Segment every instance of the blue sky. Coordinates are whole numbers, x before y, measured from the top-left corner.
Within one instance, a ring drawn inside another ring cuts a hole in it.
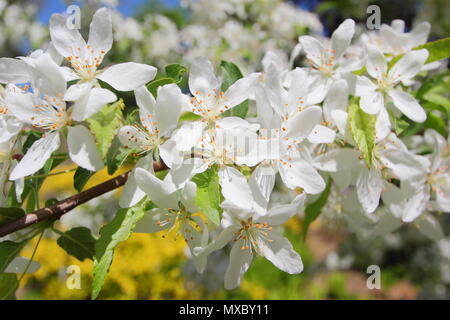
[[[54,13],[60,13],[64,12],[67,6],[63,0],[44,0],[42,7],[38,15],[39,21],[43,23],[48,23],[50,16]],[[122,0],[120,6],[119,4],[119,9],[123,14],[127,16],[132,15],[137,7],[149,0]],[[174,6],[179,4],[179,0],[163,0],[162,2],[166,3],[167,5]],[[74,4],[79,4],[79,1],[73,1]]]

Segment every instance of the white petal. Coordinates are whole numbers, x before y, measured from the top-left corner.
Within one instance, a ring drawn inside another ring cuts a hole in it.
[[[205,57],[197,57],[192,64],[189,73],[189,86],[191,93],[195,95],[199,94],[203,94],[205,95],[209,93],[213,95],[213,89],[218,90],[220,84],[214,73],[214,69],[210,61]]]
[[[28,176],[36,172],[42,168],[50,157],[53,152],[58,149],[60,145],[60,141],[59,132],[52,132],[46,136],[34,142],[27,152],[18,164],[13,170],[10,176],[10,180],[16,180],[23,177]]]
[[[363,166],[359,176],[357,180],[357,191],[359,200],[364,209],[368,213],[373,213],[378,206],[381,193],[383,186],[383,180],[381,175],[381,171],[372,168],[369,170],[365,165],[361,165]]]
[[[422,187],[410,198],[409,198],[402,218],[404,222],[411,222],[422,214],[426,209],[428,203],[430,199],[430,194],[426,187]]]
[[[376,143],[377,143],[384,140],[391,132],[391,125],[388,112],[385,108],[382,108],[378,114],[377,116],[376,123]]]
[[[78,29],[71,29],[67,28],[66,23],[66,18],[59,14],[53,14],[50,20],[50,34],[52,42],[56,49],[62,56],[67,57],[72,56],[77,48],[85,48],[86,44],[80,33]]]
[[[225,95],[225,100],[222,104],[227,106],[231,108],[241,103],[247,99],[253,91],[252,88],[259,76],[256,72],[238,80],[234,83],[226,90]]]
[[[438,241],[442,239],[444,235],[442,228],[440,224],[436,218],[430,214],[426,214],[415,222],[418,228],[420,233],[421,233],[429,238],[434,241]]]
[[[193,219],[199,226],[201,228],[201,232],[194,228],[191,224],[187,225],[187,232],[183,231],[184,236],[186,240],[192,256],[193,262],[196,268],[197,272],[202,273],[206,267],[207,261],[207,256],[203,255],[199,256],[193,255],[194,248],[206,246],[208,241],[209,235],[208,229],[203,222],[201,218],[194,216]]]
[[[11,58],[0,58],[0,83],[11,83],[16,84],[30,82],[30,74],[28,69],[28,65],[24,62],[20,60]]]
[[[384,99],[382,93],[381,93],[377,91],[373,91],[372,93],[368,93],[364,95],[361,96],[360,101],[360,106],[363,111],[369,114],[377,114],[383,107],[384,109]]]
[[[279,171],[282,179],[286,186],[291,189],[295,189],[297,187],[303,188],[306,193],[316,194],[322,192],[325,188],[325,183],[323,179],[317,171],[309,164],[303,160],[298,161],[292,161],[286,165],[280,163],[279,167]]]
[[[82,97],[72,106],[73,110],[72,115],[72,119],[76,121],[82,121],[88,118],[92,115],[99,111],[103,107],[107,104],[112,103],[117,100],[117,96],[114,93],[107,89],[101,88],[93,88],[88,91],[86,95]]]
[[[160,131],[160,136],[169,136],[172,131],[177,126],[179,117],[181,112],[182,104],[182,94],[180,89],[177,85],[173,84],[169,84],[158,88],[158,93],[156,103],[156,113],[157,127]]]
[[[194,248],[193,253],[195,255],[208,255],[213,252],[222,248],[230,242],[231,242],[236,235],[235,236],[235,232],[241,227],[233,224],[221,231],[219,235],[210,243],[207,246]]]
[[[115,89],[121,91],[131,91],[136,89],[144,85],[153,80],[156,74],[157,70],[155,67],[146,64],[142,64],[133,62],[123,63],[114,65],[104,70],[97,78],[104,81],[110,85]]]
[[[258,218],[261,222],[267,223],[272,226],[280,225],[284,223],[293,216],[298,213],[300,208],[303,206],[306,196],[305,192],[301,194],[297,195],[295,199],[289,204],[277,205],[269,210],[265,216]]]
[[[234,244],[230,253],[230,259],[228,267],[226,271],[224,281],[224,285],[225,289],[230,290],[235,288],[239,286],[243,277],[243,276],[250,266],[253,258],[252,248],[246,249],[242,249],[244,245],[243,240],[239,240]]]
[[[18,119],[13,116],[9,115],[5,115],[2,117],[0,117],[0,143],[3,143],[8,141],[13,137],[17,135],[21,130],[23,126],[23,123]]]
[[[312,71],[313,76],[310,77],[311,80],[308,89],[308,95],[306,101],[306,105],[310,105],[317,104],[323,101],[328,92],[329,88],[334,81],[321,72],[316,71]]]
[[[112,27],[111,14],[108,8],[99,8],[94,15],[92,21],[90,25],[88,45],[90,45],[97,55],[101,51],[107,52],[111,49],[113,42]]]
[[[399,89],[389,91],[389,95],[392,99],[395,106],[406,116],[413,121],[421,123],[425,121],[427,117],[425,112],[421,105],[409,94]]]
[[[219,169],[220,184],[222,188],[222,193],[226,200],[228,200],[232,202],[244,210],[250,210],[253,206],[254,201],[250,187],[244,175],[235,168],[226,166]]]
[[[53,61],[49,54],[44,53],[34,60],[34,65],[32,69],[31,67],[33,77],[32,78],[32,85],[35,90],[38,89],[40,94],[45,94],[52,97],[56,97],[59,95],[64,95],[66,91],[66,82],[65,77],[59,66]]]
[[[315,144],[324,143],[328,144],[333,142],[336,136],[336,135],[335,131],[329,128],[322,125],[316,125],[308,137],[308,141]]]
[[[397,62],[395,64],[391,69],[388,74],[391,79],[397,79],[403,81],[409,80],[410,79],[420,72],[421,69],[425,63],[427,59],[429,54],[425,48],[420,50],[414,50],[407,53]]]
[[[301,44],[303,49],[306,53],[308,59],[311,59],[315,64],[320,65],[321,65],[321,59],[324,49],[321,43],[316,39],[310,36],[301,36],[299,39],[300,44]]]
[[[95,140],[93,136],[87,128],[82,125],[78,125],[76,126],[68,128],[68,133],[67,140],[69,155],[72,161],[73,161],[80,166],[90,171],[97,171],[101,170],[104,166],[103,162],[99,153]]]
[[[17,256],[17,257],[13,259],[4,271],[6,273],[10,273],[21,274],[25,272],[27,274],[33,273],[37,271],[40,267],[39,263],[35,261],[31,261],[25,257]]]
[[[22,121],[26,123],[32,124],[34,122],[30,119],[41,115],[35,110],[35,105],[40,104],[39,99],[30,92],[25,92],[14,86],[11,90],[6,91],[5,103],[8,107],[8,110],[17,118]]]
[[[268,237],[271,241],[270,242],[264,241],[259,246],[265,258],[272,262],[275,266],[281,270],[290,274],[297,274],[303,272],[303,264],[300,255],[296,252],[294,250],[289,240],[275,232],[270,230]]]
[[[145,110],[145,113],[153,115],[155,114],[155,106],[156,102],[155,99],[146,86],[141,86],[134,91],[136,102],[138,106],[141,110]]]
[[[410,34],[410,37],[413,43],[414,43],[414,47],[416,47],[426,42],[430,32],[431,26],[428,22],[424,21],[416,25],[412,30]]]
[[[407,214],[406,209],[407,198],[402,189],[390,183],[385,182],[381,196],[384,205],[390,213],[392,213],[396,218],[401,219],[404,214]]]
[[[313,107],[308,107],[291,118],[284,122],[284,130],[283,136],[295,139],[300,141],[304,139],[309,136],[315,126],[320,123],[321,117],[321,109],[316,106],[311,106]]]
[[[64,100],[69,101],[76,101],[80,99],[84,96],[88,94],[94,83],[90,82],[83,82],[81,83],[77,83],[70,86],[67,90],[64,96]]]
[[[307,76],[304,70],[300,68],[297,68],[289,73],[291,76],[291,85],[288,91],[288,104],[290,112],[294,111],[300,106],[299,102],[299,98],[306,99],[308,90],[308,83]]]
[[[382,162],[386,167],[390,168],[397,177],[402,180],[406,179],[410,179],[416,176],[425,174],[427,170],[425,163],[416,158],[414,154],[407,152],[390,148],[388,148],[380,153],[380,158]]]
[[[197,173],[196,168],[197,164],[196,159],[189,158],[191,159],[185,159],[181,165],[176,164],[172,162],[173,166],[164,179],[165,182],[173,185],[177,189],[183,188],[188,181]]]
[[[383,210],[381,210],[382,214],[381,213],[380,218],[377,224],[372,231],[373,235],[378,236],[387,234],[394,231],[395,230],[402,226],[402,221],[391,213],[387,211]]]
[[[337,60],[342,54],[343,54],[350,44],[355,31],[355,22],[351,19],[347,19],[340,24],[338,28],[334,31],[331,37],[331,45],[334,51],[335,49],[334,55]]]
[[[383,75],[387,70],[387,63],[386,59],[383,54],[376,46],[368,44],[367,46],[368,52],[368,57],[366,67],[367,67],[367,71],[373,78],[378,79],[382,79]]]
[[[202,135],[204,127],[206,126],[204,122],[200,121],[194,122],[185,122],[178,130],[173,133],[171,140],[175,141],[177,149],[182,152],[190,151],[199,141]]]
[[[178,208],[178,198],[172,185],[164,182],[159,179],[147,171],[141,168],[136,168],[134,175],[135,175],[136,181],[138,185],[149,197],[151,201],[155,203],[158,207],[163,208]]]
[[[60,70],[64,76],[65,80],[68,82],[68,81],[79,80],[80,78],[80,76],[72,69],[68,67],[64,66],[63,66],[59,68],[61,69]]]
[[[348,104],[348,86],[346,80],[341,80],[334,82],[331,86],[323,104],[323,108],[324,116],[325,120],[332,121],[331,112],[335,110],[339,110],[346,111]]]
[[[344,139],[348,139],[351,138],[349,132],[347,132],[347,125],[348,113],[344,111],[339,110],[335,110],[331,112],[331,114],[332,120],[337,127],[339,131],[344,137]]]
[[[361,96],[361,97],[368,94],[373,94],[373,92],[377,90],[377,86],[368,78],[364,76],[358,76],[356,82],[356,86],[355,93],[357,96]]]
[[[171,215],[169,223],[161,224],[157,222],[166,221],[168,212],[167,209],[156,208],[145,214],[143,218],[137,223],[133,231],[137,233],[153,233],[168,229],[168,228],[172,227],[175,221],[175,217]]]
[[[134,173],[131,173],[129,176],[127,181],[123,188],[120,199],[119,200],[119,204],[121,208],[127,208],[131,207],[135,205],[145,196],[145,192],[140,189],[137,184]],[[137,162],[136,167],[143,168],[148,171],[153,172],[153,164],[152,155],[148,154]]]
[[[347,148],[341,148],[337,149],[331,150],[326,153],[314,158],[314,167],[320,170],[330,172],[335,172],[339,171],[346,170],[357,165],[359,162],[358,155],[359,157],[359,152],[353,149]]]
[[[263,165],[259,165],[253,172],[250,178],[249,183],[253,197],[261,209],[267,209],[272,191],[275,184],[275,173],[271,165],[267,166]]]
[[[181,192],[181,201],[185,207],[188,211],[194,213],[198,211],[199,210],[195,203],[196,197],[197,186],[194,182],[188,181],[185,185]]]

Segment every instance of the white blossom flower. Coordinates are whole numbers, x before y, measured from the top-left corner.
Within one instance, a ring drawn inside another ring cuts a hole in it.
[[[305,52],[307,60],[312,68],[311,73],[314,78],[314,86],[320,90],[325,96],[332,82],[346,77],[351,72],[359,69],[363,66],[364,60],[353,58],[346,58],[345,53],[351,42],[355,31],[355,21],[348,19],[343,22],[340,25],[333,33],[330,40],[323,43],[311,36],[301,36],[299,39],[300,44]]]
[[[72,116],[75,111],[73,108],[67,109],[63,98],[66,91],[66,82],[57,64],[52,60],[48,54],[42,54],[36,61],[33,74],[32,83],[33,92],[29,92],[14,85],[10,85],[7,91],[5,100],[11,113],[20,120],[44,132],[43,137],[34,142],[25,155],[11,173],[10,179],[15,180],[33,174],[42,168],[53,152],[60,148],[60,137],[65,134],[65,128],[67,128],[67,144],[70,158],[81,167],[91,171],[99,171],[103,166],[103,162],[100,157],[94,138],[87,128],[82,125],[74,125]]]
[[[75,101],[74,108],[81,109],[80,114],[92,114],[99,110],[98,104],[94,104],[98,100],[106,100],[112,95],[107,89],[100,91],[94,89],[99,87],[97,79],[104,81],[118,91],[131,91],[143,86],[154,78],[156,74],[156,68],[148,65],[130,62],[114,65],[105,69],[99,69],[104,57],[111,48],[113,41],[111,16],[109,10],[105,8],[101,8],[95,13],[90,26],[89,39],[87,44],[77,29],[68,29],[65,16],[56,14],[51,17],[50,26],[50,32],[53,44],[58,52],[69,61],[73,69],[63,67],[66,80],[80,80],[77,84],[70,87],[65,95],[65,101]],[[75,114],[73,119],[81,121],[81,116]]]
[[[238,80],[229,87],[225,92],[221,91],[221,84],[214,73],[214,69],[210,61],[207,58],[201,57],[196,58],[191,66],[189,77],[189,87],[193,97],[191,101],[191,111],[196,114],[201,116],[205,122],[212,123],[219,119],[221,114],[245,101],[250,96],[250,90],[260,74],[254,73]]]
[[[387,107],[388,101],[392,101],[395,107],[399,109],[405,116],[416,122],[424,122],[426,119],[426,115],[423,109],[415,99],[411,95],[400,88],[398,84],[411,80],[421,69],[428,57],[428,51],[424,49],[412,51],[407,53],[388,70],[388,64],[386,59],[379,49],[371,45],[367,45],[368,57],[366,66],[368,74],[375,80],[373,81],[364,76],[359,76],[357,80],[356,91],[356,95],[361,97],[360,104],[361,108],[366,112],[372,114],[377,114],[381,109]]]
[[[304,269],[300,255],[294,251],[290,242],[273,228],[284,223],[297,212],[304,200],[306,194],[300,194],[289,204],[276,206],[269,209],[260,203],[261,191],[267,190],[266,184],[253,176],[249,184],[244,176],[237,169],[230,168],[230,173],[236,177],[231,184],[221,184],[227,186],[222,190],[225,200],[221,205],[224,210],[222,221],[223,230],[213,241],[203,248],[199,247],[194,249],[194,254],[200,257],[205,256],[224,247],[227,243],[233,243],[230,255],[230,261],[225,276],[224,284],[226,289],[232,289],[239,286],[244,274],[249,268],[253,258],[253,252],[260,254],[270,261],[279,269],[291,274],[301,273]],[[269,195],[271,190],[269,187]]]
[[[153,172],[153,160],[159,160],[159,148],[171,134],[177,125],[181,110],[183,97],[180,88],[172,83],[158,88],[158,92],[156,100],[146,87],[144,86],[135,90],[136,101],[138,105],[141,124],[137,124],[125,126],[119,130],[118,137],[125,148],[128,148],[139,154],[147,154],[142,158],[136,163],[136,167],[141,167]],[[129,207],[134,205],[140,201],[145,194],[137,185],[133,173],[126,183],[119,203],[123,207]]]
[[[266,76],[265,86],[260,86],[255,89],[255,95],[259,121],[262,125],[261,134],[267,141],[259,145],[266,150],[265,161],[260,165],[266,168],[268,174],[279,172],[283,181],[287,187],[293,189],[300,187],[308,193],[320,193],[325,187],[325,183],[322,178],[308,161],[308,157],[304,149],[300,144],[306,139],[313,143],[330,143],[334,140],[335,132],[320,124],[322,113],[319,106],[307,106],[307,82],[305,72],[297,67],[292,73],[292,84],[288,91],[283,88],[279,77],[272,80],[270,72]]]
[[[173,232],[175,238],[179,235],[185,240],[191,251],[196,247],[201,247],[207,244],[209,235],[208,230],[195,203],[196,192],[197,188],[195,183],[188,181],[182,189],[175,189],[172,183],[166,181],[162,181],[152,174],[142,168],[136,168],[134,175],[138,185],[149,197],[152,202],[158,206],[158,208],[151,209],[137,225],[134,231],[140,233],[152,233],[161,231],[165,231],[163,239]],[[206,256],[198,256],[192,255],[195,266],[199,272],[203,272],[206,265]]]

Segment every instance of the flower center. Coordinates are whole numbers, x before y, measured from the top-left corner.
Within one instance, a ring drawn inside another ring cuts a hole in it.
[[[72,48],[72,55],[67,57],[67,59],[71,64],[73,69],[75,70],[82,80],[87,81],[92,81],[97,75],[97,69],[100,65],[106,53],[104,50],[95,50],[89,45],[87,45],[83,48]]]
[[[221,113],[222,113],[229,109],[229,105],[225,105],[227,99],[223,91],[218,92],[215,88],[213,91],[205,93],[199,91],[195,92],[195,97],[191,97],[191,111],[203,117],[208,123],[212,123],[219,119]]]
[[[274,242],[269,238],[269,234],[268,232],[272,230],[272,226],[266,223],[255,223],[251,217],[249,219],[241,221],[241,229],[235,233],[235,237],[234,241],[243,240],[243,245],[240,250],[250,250],[254,248],[256,252],[260,253],[261,251],[260,247],[262,244]]]
[[[197,222],[192,218],[192,214],[184,209],[176,209],[168,208],[167,212],[164,216],[164,219],[156,221],[156,224],[162,228],[163,228],[169,224],[173,223],[172,227],[169,228],[162,236],[162,238],[167,238],[168,236],[173,234],[174,241],[179,237],[177,236],[182,236],[187,244],[195,239],[192,232],[202,232],[201,228]]]
[[[435,171],[428,176],[428,181],[427,179],[428,184],[430,184],[432,191],[436,193],[443,193],[446,188],[450,183],[450,173],[448,170],[448,165],[444,165],[440,167]]]

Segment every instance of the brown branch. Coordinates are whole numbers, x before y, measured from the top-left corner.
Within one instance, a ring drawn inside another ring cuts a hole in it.
[[[56,220],[66,213],[80,205],[85,203],[92,199],[118,188],[124,185],[128,178],[131,171],[129,171],[120,175],[84,191],[60,201],[52,206],[40,209],[28,214],[17,220],[4,224],[0,226],[0,237],[2,237],[30,226],[36,223],[49,220]],[[163,163],[154,163],[154,170],[155,172],[167,169],[166,165]]]

